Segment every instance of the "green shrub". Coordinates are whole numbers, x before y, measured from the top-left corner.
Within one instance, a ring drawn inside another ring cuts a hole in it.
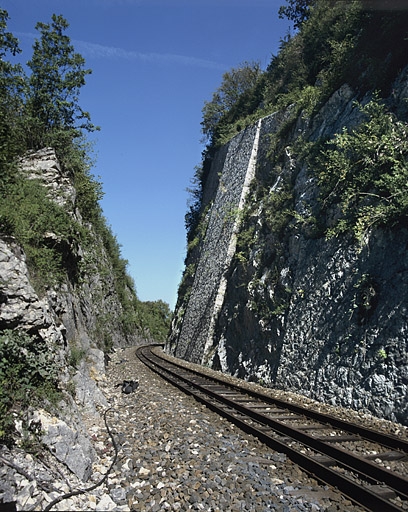
[[[386,360],[388,356],[387,353],[384,348],[382,348],[378,350],[376,356],[377,354],[377,358],[382,361]]]
[[[330,238],[348,232],[353,234],[356,240],[361,242],[368,231],[374,226],[391,226],[403,221],[408,214],[408,124],[400,121],[376,98],[364,106],[358,105],[366,119],[357,127],[351,130],[345,129],[326,144],[326,149],[322,150],[314,163],[320,189],[320,200],[324,210],[338,209],[338,216],[328,227],[327,234]]]
[[[13,412],[19,412],[41,400],[48,399],[54,400],[57,392],[58,366],[53,358],[48,346],[43,340],[34,338],[23,332],[19,331],[5,330],[0,333],[0,441],[11,443],[14,426]]]
[[[68,364],[74,368],[77,368],[81,361],[82,361],[86,354],[86,350],[80,347],[75,343],[74,343],[70,345],[70,348]]]
[[[63,208],[50,199],[47,195],[47,189],[37,180],[24,179],[23,177],[17,177],[14,182],[8,186],[6,192],[0,202],[0,222],[8,235],[14,236],[24,249],[27,257],[27,261],[38,292],[48,286],[61,282],[66,274],[68,262],[66,258],[68,252],[67,248],[77,241],[82,230],[81,226],[73,220]]]

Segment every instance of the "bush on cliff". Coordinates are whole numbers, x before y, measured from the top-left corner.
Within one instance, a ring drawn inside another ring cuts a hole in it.
[[[16,417],[23,417],[20,412],[35,404],[39,400],[52,398],[59,393],[57,388],[59,368],[48,346],[40,339],[36,339],[23,332],[16,330],[7,330],[0,333],[0,442],[12,443]]]
[[[311,117],[343,83],[349,83],[360,99],[369,91],[378,90],[380,98],[390,94],[391,84],[403,67],[407,65],[408,41],[406,28],[408,23],[408,11],[373,7],[376,3],[360,0],[333,1],[323,0],[288,0],[278,13],[293,22],[296,30],[293,36],[289,36],[282,40],[278,54],[273,56],[265,71],[259,71],[251,86],[242,91],[236,88],[236,96],[229,90],[229,96],[235,99],[231,104],[222,103],[223,109],[219,108],[219,93],[234,83],[225,79],[215,93],[211,102],[206,102],[203,109],[202,129],[209,143],[203,153],[203,165],[199,168],[207,171],[216,148],[230,140],[236,133],[238,127],[242,129],[261,117],[291,107],[290,121],[294,122],[300,113]],[[187,240],[193,240],[202,214],[200,200],[208,172],[195,173],[194,187],[191,192],[193,206],[186,216]],[[294,126],[288,122],[288,131]]]

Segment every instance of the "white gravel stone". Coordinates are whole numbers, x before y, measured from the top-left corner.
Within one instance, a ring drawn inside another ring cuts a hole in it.
[[[107,511],[111,511],[115,509],[116,505],[109,495],[105,494],[96,506],[95,510],[98,511],[102,512]]]

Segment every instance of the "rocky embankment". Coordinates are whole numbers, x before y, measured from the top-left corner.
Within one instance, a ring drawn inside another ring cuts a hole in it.
[[[107,402],[83,413],[83,421],[96,453],[87,482],[81,481],[49,450],[28,454],[20,449],[0,448],[0,502],[17,502],[17,510],[46,510],[53,501],[65,496],[67,498],[55,503],[51,510],[144,511],[179,510],[244,511],[284,510],[299,511],[355,511],[360,510],[333,490],[321,486],[281,454],[271,450],[159,378],[137,360],[134,347],[116,350],[98,386]],[[406,429],[400,425],[339,409],[338,413],[390,431],[407,436]],[[121,385],[124,380],[136,380],[140,384],[134,392],[127,394],[122,393]],[[310,406],[327,407],[310,401]],[[80,489],[89,489],[86,493],[76,494]],[[305,400],[290,394],[292,400]]]

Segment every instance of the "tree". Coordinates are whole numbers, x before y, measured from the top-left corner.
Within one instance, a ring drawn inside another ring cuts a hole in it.
[[[165,341],[170,328],[172,313],[168,304],[161,300],[155,301],[139,302],[139,316],[141,323],[142,331],[145,336],[158,342],[162,342]]]
[[[310,11],[310,7],[314,6],[315,0],[287,0],[288,5],[280,7],[279,12],[279,18],[286,18],[294,22],[294,28],[299,28],[304,21],[308,19]]]
[[[4,57],[9,50],[14,55],[21,52],[18,46],[18,41],[10,32],[6,32],[7,26],[7,21],[9,18],[7,10],[0,9],[0,58],[3,60]]]
[[[213,136],[215,129],[221,118],[237,104],[242,95],[252,90],[256,85],[261,74],[260,64],[257,62],[244,62],[237,68],[233,68],[228,72],[224,73],[221,85],[214,93],[211,101],[204,104],[203,111],[202,132],[209,140]]]
[[[16,152],[19,141],[16,135],[19,120],[22,110],[24,84],[25,84],[23,71],[20,65],[14,65],[5,59],[9,53],[14,56],[21,52],[18,45],[18,41],[11,33],[7,31],[7,21],[9,18],[7,11],[0,9],[0,158],[2,170],[4,165],[11,161]]]
[[[42,36],[34,42],[32,59],[27,63],[32,72],[29,81],[29,88],[27,104],[28,113],[34,126],[34,146],[41,146],[44,142],[44,137],[37,136],[54,130],[66,130],[71,132],[74,138],[80,136],[83,129],[90,131],[97,129],[90,121],[90,115],[79,106],[78,99],[80,90],[85,84],[85,77],[92,71],[84,68],[85,61],[81,55],[75,52],[68,36],[63,33],[69,26],[66,20],[60,15],[53,14],[51,24],[38,22],[36,28]]]

